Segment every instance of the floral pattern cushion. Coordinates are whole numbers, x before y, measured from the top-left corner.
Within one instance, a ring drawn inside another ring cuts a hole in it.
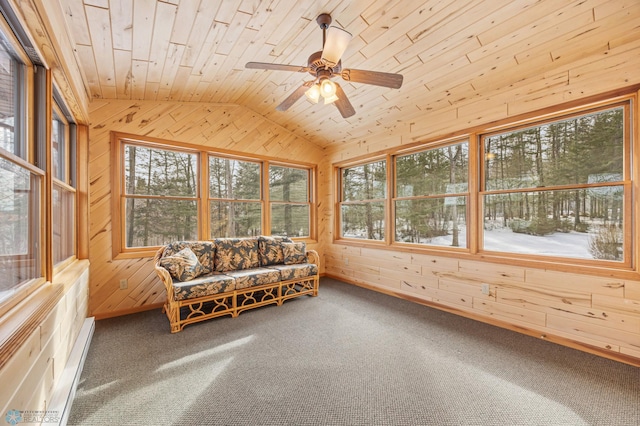
[[[175,300],[185,300],[205,296],[213,295],[230,291],[235,290],[235,279],[227,275],[218,272],[214,272],[210,274],[198,277],[196,279],[186,282],[178,282],[174,281],[173,286]]]
[[[215,253],[215,271],[222,272],[242,270],[259,267],[258,252],[258,237],[252,237],[250,238],[223,238],[215,239],[216,250]]]
[[[289,237],[276,236],[272,237],[268,236],[259,236],[259,249],[260,265],[265,266],[277,264],[282,264],[284,261],[284,257],[282,245],[283,242],[287,242],[292,243],[293,241]]]
[[[163,253],[163,257],[173,255],[187,247],[191,249],[204,269],[204,274],[210,273],[214,270],[213,263],[214,265],[215,243],[208,241],[177,241],[166,245]]]
[[[283,265],[272,265],[267,267],[270,268],[279,270],[282,280],[288,280],[301,278],[305,278],[310,276],[317,275],[318,271],[317,265],[310,263],[301,263],[303,264]]]
[[[281,280],[281,275],[278,270],[269,268],[256,268],[249,270],[228,271],[226,274],[234,278],[236,282],[235,290],[278,282]]]
[[[203,274],[205,270],[194,253],[190,248],[186,247],[175,254],[168,256],[163,256],[160,260],[160,265],[169,271],[170,275],[177,280],[182,282],[191,280]]]
[[[306,244],[303,242],[298,242],[296,243],[282,243],[283,248],[284,260],[284,264],[287,265],[305,263],[307,262],[306,249]]]

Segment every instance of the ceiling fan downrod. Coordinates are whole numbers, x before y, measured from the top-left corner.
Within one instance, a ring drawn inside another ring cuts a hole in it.
[[[324,13],[322,14],[321,14],[317,17],[316,21],[322,30],[323,32],[323,45],[322,43],[323,50],[326,40],[326,33],[328,28],[332,21],[331,15]]]

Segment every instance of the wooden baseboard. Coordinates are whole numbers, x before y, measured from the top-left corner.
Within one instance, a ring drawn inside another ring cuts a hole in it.
[[[385,288],[358,282],[349,279],[345,277],[325,273],[325,277],[334,279],[363,288],[423,305],[481,322],[520,333],[592,354],[634,366],[640,367],[640,359],[635,357],[617,352],[609,351],[602,348],[551,334],[545,331],[515,325],[502,321],[443,305],[417,297],[393,290],[389,288]]]
[[[150,310],[158,309],[162,308],[164,303],[154,303],[156,304],[147,305],[136,307],[115,311],[108,312],[98,313],[93,314],[96,320],[100,320],[110,318],[132,314],[137,313],[144,312]]]

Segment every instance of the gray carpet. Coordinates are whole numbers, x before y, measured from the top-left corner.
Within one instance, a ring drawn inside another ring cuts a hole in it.
[[[98,322],[70,416],[70,425],[559,425],[640,425],[640,369],[325,278],[317,298],[305,297],[243,313],[237,318],[224,317],[189,326],[179,334],[170,334],[167,318],[158,310]]]

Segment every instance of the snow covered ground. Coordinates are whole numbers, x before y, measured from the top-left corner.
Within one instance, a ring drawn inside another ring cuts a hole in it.
[[[537,236],[511,232],[510,228],[498,228],[490,230],[484,230],[484,250],[489,251],[509,252],[513,253],[568,257],[588,259],[594,259],[589,250],[589,234],[574,232],[564,233],[558,232],[544,236]],[[452,246],[452,235],[432,238],[427,244],[442,246]],[[464,247],[466,240],[466,227],[461,227],[459,233],[460,246]]]
[[[566,257],[585,259],[595,259],[589,250],[589,238],[596,234],[571,231],[566,233],[562,232],[556,232],[550,235],[538,236],[512,232],[511,228],[499,226],[483,230],[483,250],[508,253],[527,254],[547,256]],[[451,247],[454,238],[450,234],[429,239],[423,238],[421,244],[444,247]],[[465,225],[459,225],[459,247],[466,248],[467,234]],[[353,238],[365,238],[366,232],[352,232],[344,237]],[[592,231],[598,228],[603,223],[592,222],[590,227]]]
[[[497,229],[484,231],[484,250],[497,251],[512,252],[524,254],[532,254],[593,259],[593,257],[589,251],[589,234],[585,233],[572,232],[566,233],[557,232],[546,236],[538,236],[516,233],[513,232],[509,229]]]

